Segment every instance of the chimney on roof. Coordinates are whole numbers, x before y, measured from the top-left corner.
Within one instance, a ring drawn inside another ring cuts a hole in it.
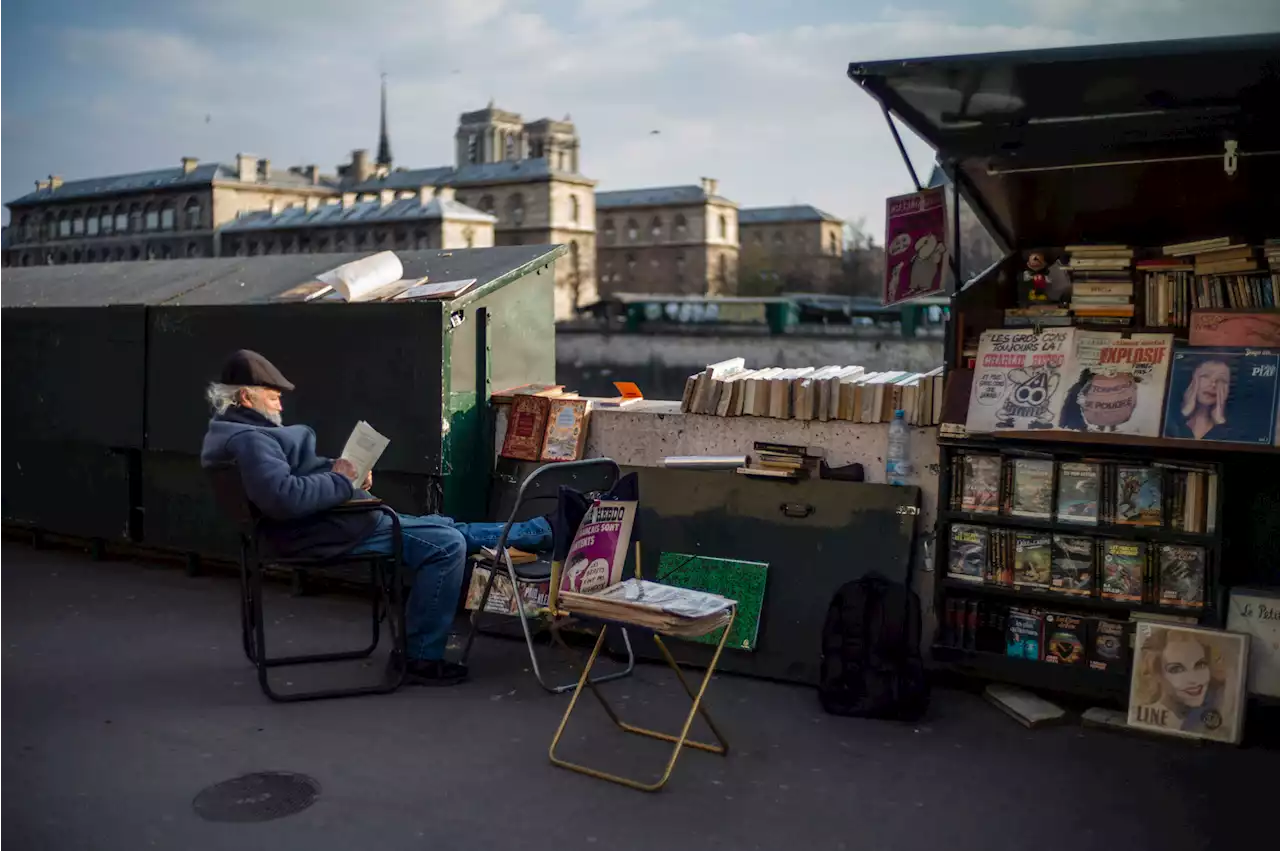
[[[351,175],[356,182],[363,182],[368,180],[372,174],[372,169],[369,159],[367,150],[363,149],[357,149],[352,151]]]
[[[49,186],[50,190],[58,190],[63,184],[63,180],[61,176],[55,175],[49,175]]]
[[[701,177],[701,187],[705,195],[712,196],[717,194],[718,180],[713,178],[705,177]]]
[[[269,203],[269,211],[271,216],[276,216],[280,211],[280,203],[278,199],[274,198]]]
[[[305,175],[310,181],[312,185],[318,185],[319,181],[319,169],[317,165],[313,164],[310,164],[305,167]]]
[[[435,197],[439,198],[442,202],[455,201],[456,189],[452,186],[440,186],[435,189]]]
[[[357,194],[354,192],[343,192],[341,198],[341,205],[344,210],[349,209],[356,203]]]
[[[379,207],[384,207],[392,203],[396,200],[396,192],[392,189],[382,189],[379,193]]]
[[[271,172],[270,159],[264,158],[258,161],[258,178],[260,182],[268,182],[270,178]]]
[[[417,195],[420,205],[425,206],[429,203],[434,194],[434,187],[430,186],[421,186],[418,190]]]
[[[254,182],[256,178],[257,168],[257,157],[250,155],[239,153],[236,156],[236,161],[237,179],[241,182]]]
[[[198,163],[198,159],[194,157],[182,157],[181,160],[182,170],[184,175],[190,175],[196,168]]]
[[[50,184],[48,180],[38,180],[34,183],[36,184],[37,191],[43,191],[49,189]]]
[[[314,196],[308,196],[304,202],[304,206],[307,213],[315,212],[319,205],[319,199]]]

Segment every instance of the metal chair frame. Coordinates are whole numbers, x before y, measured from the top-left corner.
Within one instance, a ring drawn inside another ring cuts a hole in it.
[[[406,678],[407,638],[404,621],[404,595],[399,515],[379,500],[353,501],[328,510],[333,513],[378,511],[390,517],[394,529],[392,553],[343,553],[325,558],[277,557],[265,554],[261,534],[262,516],[246,496],[237,466],[230,464],[207,468],[220,508],[237,524],[240,541],[240,620],[244,655],[257,669],[259,685],[266,696],[276,702],[294,702],[389,693],[398,689]],[[268,567],[277,567],[303,573],[318,568],[362,566],[369,567],[370,616],[371,636],[368,645],[354,650],[272,657],[268,655],[263,604],[263,574]],[[378,684],[304,691],[279,692],[270,684],[270,669],[369,658],[379,646],[385,618],[394,646],[391,675]]]
[[[597,458],[577,461],[549,463],[533,471],[521,484],[513,507],[494,548],[494,555],[484,564],[489,574],[481,599],[470,617],[470,628],[461,659],[467,661],[477,633],[494,634],[480,626],[495,578],[503,567],[516,597],[516,608],[535,678],[543,689],[556,695],[575,689],[575,682],[551,685],[543,674],[535,648],[529,617],[519,596],[519,585],[552,581],[556,572],[543,560],[530,565],[514,565],[507,550],[507,542],[512,526],[521,519],[522,513],[531,502],[548,501],[553,504],[558,498],[558,487],[591,473],[605,473],[595,487],[583,489],[587,491],[609,491],[620,478],[620,467],[611,458]],[[622,678],[631,674],[635,667],[635,655],[625,627],[622,634],[628,657],[627,664],[623,670],[603,675],[592,681],[598,683]],[[558,630],[559,623],[553,612],[552,640],[567,648]],[[555,589],[551,589],[552,605],[554,610]]]

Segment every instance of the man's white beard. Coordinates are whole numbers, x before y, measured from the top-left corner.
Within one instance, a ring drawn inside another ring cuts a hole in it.
[[[282,426],[282,413],[278,411],[269,411],[253,406],[252,409],[269,420],[274,424],[278,426]]]

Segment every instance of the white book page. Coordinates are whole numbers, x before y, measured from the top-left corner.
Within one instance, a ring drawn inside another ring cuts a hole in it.
[[[393,251],[383,251],[342,265],[317,276],[317,280],[331,286],[348,302],[358,302],[368,300],[377,295],[390,295],[382,291],[390,284],[400,281],[403,277],[403,266]]]
[[[340,457],[352,463],[356,469],[355,485],[359,486],[372,469],[389,444],[389,439],[378,432],[366,422],[361,420],[356,425],[348,439]]]

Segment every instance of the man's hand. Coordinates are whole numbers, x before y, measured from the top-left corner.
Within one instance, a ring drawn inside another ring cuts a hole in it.
[[[365,479],[361,486],[362,490],[368,491],[371,489],[373,481],[372,471],[370,470],[366,475]]]
[[[357,475],[357,470],[353,463],[349,460],[340,458],[334,461],[332,467],[332,471],[340,474],[347,478],[354,483]]]

